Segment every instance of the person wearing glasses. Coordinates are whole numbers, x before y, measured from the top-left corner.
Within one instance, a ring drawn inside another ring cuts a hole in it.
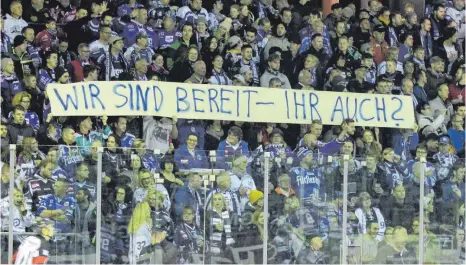
[[[109,40],[112,35],[112,31],[110,27],[110,26],[105,25],[101,25],[99,33],[99,39],[94,41],[89,45],[89,49],[91,53],[97,52],[97,54],[100,54],[99,50],[103,49],[106,52],[108,52],[109,44]]]
[[[93,65],[93,63],[89,60],[90,50],[89,45],[85,43],[82,43],[78,45],[78,57],[74,60],[73,60],[66,66],[71,78],[72,83],[73,82],[82,82],[84,79],[84,74],[83,69],[85,65]]]
[[[20,92],[14,96],[12,101],[14,106],[20,105],[21,106],[26,110],[25,116],[24,118],[27,124],[32,126],[37,133],[38,128],[39,129],[40,125],[40,121],[39,117],[37,113],[33,111],[30,111],[31,96],[28,92],[23,91],[21,92]],[[13,117],[13,112],[9,112],[9,120],[12,121]]]
[[[209,168],[209,165],[204,151],[201,150],[197,147],[198,143],[198,137],[195,133],[190,133],[187,138],[186,145],[181,146],[180,148],[175,151],[175,158],[176,166],[180,169],[205,168]]]

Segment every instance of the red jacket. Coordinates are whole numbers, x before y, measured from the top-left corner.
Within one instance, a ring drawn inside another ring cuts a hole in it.
[[[69,71],[72,82],[80,82],[84,81],[84,77],[83,68],[82,62],[78,59],[77,59],[70,62],[71,67],[68,67],[68,71]],[[90,61],[89,60],[89,64],[93,65],[94,64]]]
[[[43,51],[47,51],[51,49],[53,46],[57,46],[58,44],[58,39],[56,35],[52,35],[49,31],[45,30],[44,30],[40,32],[36,35],[35,43],[36,42],[38,46],[40,46]]]
[[[376,43],[374,39],[371,39],[370,43],[374,49],[374,60],[378,66],[381,62],[382,62],[386,60],[386,56],[388,48],[389,47],[387,42],[385,41],[381,44]]]

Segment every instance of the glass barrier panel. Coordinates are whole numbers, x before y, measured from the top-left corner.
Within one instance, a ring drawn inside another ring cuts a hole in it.
[[[336,157],[319,155],[307,150],[299,150],[295,153],[284,147],[269,148],[269,154],[260,158],[262,161],[267,160],[268,165],[268,197],[267,204],[269,220],[268,225],[269,242],[267,250],[268,264],[288,264],[331,263],[336,264],[340,263],[340,258],[342,226],[341,220],[342,214],[342,176]]]
[[[9,178],[14,181],[14,190],[10,191],[13,195],[13,201],[5,199],[2,186],[2,218],[13,218],[12,230],[13,236],[13,259],[9,262],[13,262],[18,258],[25,258],[40,245],[39,254],[39,259],[48,259],[49,264],[70,264],[83,263],[85,259],[82,249],[83,234],[82,226],[92,228],[92,216],[86,219],[81,213],[76,197],[79,187],[93,188],[90,192],[94,196],[98,189],[91,184],[90,176],[92,175],[85,163],[84,150],[74,146],[38,146],[37,139],[30,137],[25,137],[17,147],[15,156],[14,176]],[[2,233],[9,230],[2,227]],[[1,262],[5,261],[3,254]]]
[[[17,242],[14,237],[15,230],[12,229],[15,223],[14,217],[11,219],[14,214],[10,209],[13,209],[14,193],[15,187],[19,187],[21,183],[20,175],[17,172],[16,162],[17,158],[17,145],[9,145],[11,146],[6,146],[7,150],[2,150],[2,162],[0,186],[0,212],[1,216],[0,223],[1,221],[0,240],[0,261],[2,264],[6,264],[10,263],[13,252],[10,243],[14,246]],[[21,200],[17,199],[24,205],[24,199]],[[23,194],[17,193],[18,198]],[[16,212],[14,212],[16,217]]]
[[[464,216],[465,212],[464,208],[465,200],[465,161],[450,153],[450,145],[442,143],[439,146],[439,152],[432,157],[427,157],[427,164],[425,172],[426,179],[432,182],[426,182],[429,189],[435,178],[435,184],[424,197],[424,263],[434,263],[464,264]]]

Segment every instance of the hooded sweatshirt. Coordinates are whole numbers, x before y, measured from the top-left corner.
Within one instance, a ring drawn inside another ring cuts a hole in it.
[[[4,22],[4,29],[5,29],[4,33],[12,40],[18,35],[22,34],[21,33],[22,28],[23,28],[29,25],[27,23],[24,19],[20,18],[17,19],[13,17],[9,14],[7,14],[5,19]]]

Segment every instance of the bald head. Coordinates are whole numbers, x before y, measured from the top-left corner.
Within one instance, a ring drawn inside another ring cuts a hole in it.
[[[302,83],[304,85],[310,85],[312,77],[311,73],[307,70],[301,70],[298,77],[300,83]]]
[[[202,61],[196,61],[193,66],[195,74],[196,74],[201,77],[205,77],[206,73],[206,64]]]
[[[14,73],[14,64],[12,59],[10,58],[3,58],[1,61],[2,74],[3,72],[6,75],[10,75]]]
[[[229,190],[231,187],[231,178],[228,172],[221,172],[217,178],[217,184],[218,188],[219,188],[224,191]]]

